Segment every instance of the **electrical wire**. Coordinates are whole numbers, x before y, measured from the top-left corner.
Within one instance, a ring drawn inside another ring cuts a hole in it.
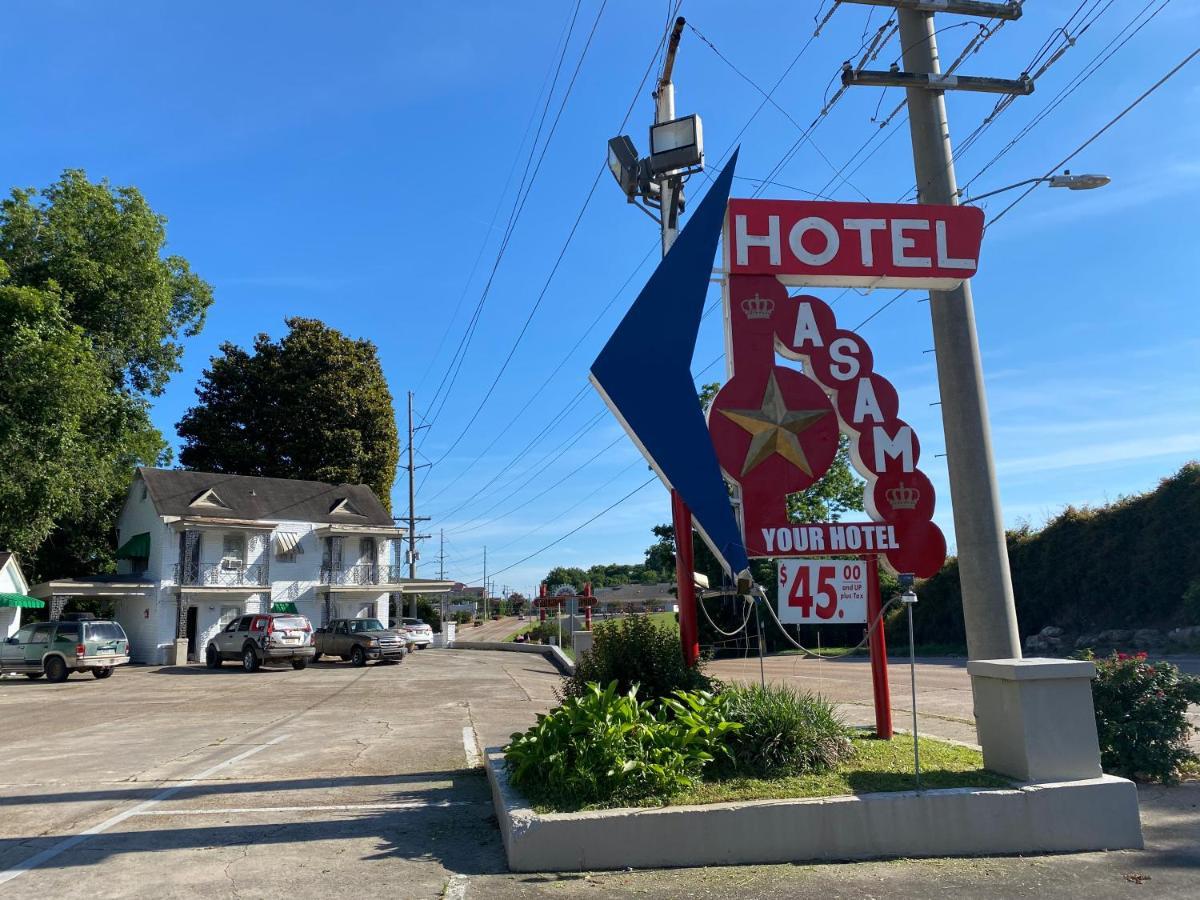
[[[536,299],[501,366],[480,402],[458,435],[436,462],[441,462],[455,449],[478,418],[488,402],[516,353],[556,274],[592,199],[606,166],[601,166],[592,183],[550,271]],[[543,145],[534,174],[540,167],[587,55],[607,4],[607,0],[602,0],[569,82],[566,87],[547,138]],[[443,408],[449,395],[449,387],[443,401]],[[465,355],[464,347],[464,356],[460,361],[459,370]]]
[[[1200,55],[1200,47],[1193,51],[1155,83],[1070,153],[1047,171],[1040,181],[1048,178],[1091,144],[1151,95],[1198,55]],[[1034,183],[988,223],[991,228],[1012,209],[1023,200],[1038,186]]]
[[[555,546],[578,532],[626,501],[651,484],[658,481],[659,476],[655,475],[640,484],[631,491],[579,525],[534,552],[515,562],[491,573],[493,577],[510,570],[532,559]],[[475,584],[474,581],[467,584]]]
[[[450,448],[439,458],[438,462],[443,461],[446,457],[461,440],[478,416],[495,387],[516,350],[520,340],[523,336],[534,313],[544,297],[551,281],[573,237],[583,215],[607,166],[605,163],[600,168],[593,182],[582,207],[560,252],[552,270],[545,282],[533,309],[530,313],[508,356],[504,365],[494,380],[485,399],[480,404],[466,426],[455,439]],[[667,40],[669,32],[664,31],[657,48],[648,65],[626,111],[618,130],[623,130],[631,114],[657,59],[659,53]],[[682,4],[682,0],[676,0],[674,9],[676,14]],[[592,33],[589,37],[589,45],[595,30],[594,22]],[[604,4],[602,3],[600,12],[603,12]],[[581,55],[579,64],[582,64],[583,56]],[[576,76],[580,67],[576,66]],[[600,20],[598,12],[596,23]],[[458,361],[461,368],[462,359]]]
[[[471,318],[429,405],[431,426],[436,422],[461,367],[466,350],[469,346],[496,275],[537,175],[536,168],[529,174],[562,67],[565,60],[582,0],[577,0],[555,69],[550,89],[547,93],[536,133],[527,158],[521,180],[495,260]],[[543,154],[550,141],[548,136],[543,146]],[[440,396],[443,402],[435,409]],[[443,388],[446,394],[443,398]]]

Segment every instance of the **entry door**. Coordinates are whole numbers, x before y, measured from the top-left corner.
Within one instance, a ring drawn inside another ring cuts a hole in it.
[[[197,630],[198,606],[192,605],[187,608],[186,617],[186,636],[188,644],[187,655],[189,659],[194,659],[197,655]]]

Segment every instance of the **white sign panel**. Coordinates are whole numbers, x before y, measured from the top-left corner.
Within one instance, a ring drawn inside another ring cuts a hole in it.
[[[782,624],[854,624],[867,622],[867,564],[859,560],[811,559],[786,559],[778,562],[778,617]]]

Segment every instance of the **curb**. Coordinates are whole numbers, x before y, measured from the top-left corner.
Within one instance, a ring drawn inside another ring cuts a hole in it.
[[[533,644],[496,641],[460,641],[456,640],[446,649],[457,650],[472,650],[495,651],[526,653],[534,653],[542,656],[549,660],[564,676],[570,676],[574,671],[574,664],[559,647],[552,645]]]

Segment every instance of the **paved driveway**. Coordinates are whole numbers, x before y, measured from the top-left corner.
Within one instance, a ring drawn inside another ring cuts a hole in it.
[[[473,729],[484,744],[497,744],[552,704],[559,676],[541,657],[529,654],[431,650],[417,653],[401,666],[356,668],[325,661],[302,672],[279,668],[248,676],[236,670],[125,668],[105,683],[77,675],[63,685],[0,679],[0,896],[109,898],[386,896],[403,898],[646,897],[811,897],[1114,896],[1194,896],[1200,862],[1200,786],[1142,790],[1147,851],[1004,859],[940,860],[601,873],[508,874],[485,780],[474,765]],[[859,676],[852,662],[844,670],[848,692]],[[833,682],[828,666],[813,676]]]
[[[535,704],[539,678],[552,685],[558,677],[538,656],[421,650],[400,666],[354,668],[345,663],[321,663],[302,671],[272,668],[250,676],[238,670],[124,668],[104,682],[80,675],[59,686],[20,678],[0,680],[0,721],[3,725],[0,777],[0,896],[113,897],[376,895],[383,884],[391,897],[439,897],[451,876],[503,871],[504,865],[485,780],[474,764],[472,713],[476,703],[488,707],[480,726],[498,735],[550,703],[549,687]],[[510,673],[523,671],[529,686],[521,687]]]

